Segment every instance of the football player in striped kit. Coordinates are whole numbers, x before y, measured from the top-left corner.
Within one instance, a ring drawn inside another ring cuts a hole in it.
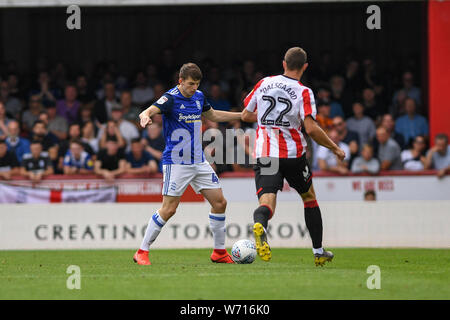
[[[302,131],[303,126],[308,135],[320,145],[327,147],[340,159],[344,158],[345,152],[336,145],[326,134],[315,121],[316,113],[315,101],[312,90],[299,82],[308,65],[306,52],[302,48],[294,47],[287,50],[283,62],[284,74],[264,78],[256,84],[254,88],[244,100],[245,109],[242,113],[242,120],[248,122],[258,122],[254,151],[254,155],[256,159],[255,172],[256,191],[260,205],[254,212],[254,224],[253,229],[258,255],[265,261],[270,261],[272,253],[267,240],[266,231],[268,224],[275,210],[277,191],[282,190],[284,179],[299,193],[304,203],[304,211],[305,221],[311,237],[315,264],[322,266],[333,259],[333,253],[322,248],[322,235],[323,231],[321,213],[316,198],[312,182],[312,173],[305,155],[307,143]]]

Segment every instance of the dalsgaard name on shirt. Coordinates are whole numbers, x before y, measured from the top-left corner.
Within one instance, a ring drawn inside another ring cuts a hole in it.
[[[287,93],[288,93],[292,100],[293,98],[293,100],[297,99],[297,96],[295,92],[292,88],[287,86],[286,84],[278,82],[274,82],[276,83],[272,83],[260,89],[260,93],[261,91],[264,95],[265,94],[272,89],[278,88],[283,90]]]

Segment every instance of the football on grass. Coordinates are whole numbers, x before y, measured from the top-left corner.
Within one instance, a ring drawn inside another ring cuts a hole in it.
[[[235,263],[242,264],[249,264],[253,262],[256,256],[256,247],[254,242],[250,240],[244,239],[243,239],[234,243],[231,253],[232,253],[232,258]]]

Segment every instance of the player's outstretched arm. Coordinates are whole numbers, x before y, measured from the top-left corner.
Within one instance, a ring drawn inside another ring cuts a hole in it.
[[[202,113],[206,118],[212,121],[217,122],[225,122],[233,120],[237,120],[241,119],[241,112],[230,112],[218,110],[211,109]]]
[[[328,136],[311,116],[307,116],[304,121],[305,129],[307,133],[314,141],[323,146],[329,149],[337,156],[340,161],[343,161],[345,157],[345,152],[334,143]]]
[[[257,122],[257,113],[255,112],[251,112],[246,109],[245,108],[242,112],[241,119],[242,121],[247,122]]]
[[[140,123],[141,127],[145,128],[147,125],[152,123],[151,117],[156,114],[159,113],[160,113],[160,109],[156,106],[154,105],[152,105],[146,109],[139,114]]]

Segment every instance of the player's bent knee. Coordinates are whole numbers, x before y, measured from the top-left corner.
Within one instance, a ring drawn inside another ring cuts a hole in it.
[[[160,217],[166,221],[172,217],[176,212],[176,208],[162,208],[158,211],[160,216]]]
[[[301,194],[301,199],[302,197],[303,202],[315,201],[316,200],[316,196],[313,187],[311,186],[309,190],[305,193]]]
[[[217,213],[221,213],[225,212],[227,205],[227,200],[225,198],[221,198],[223,199],[220,199],[213,204],[213,210],[217,212]]]
[[[302,194],[302,198],[303,202],[307,202],[314,201],[316,200],[316,198],[314,194],[305,193],[307,194]]]

